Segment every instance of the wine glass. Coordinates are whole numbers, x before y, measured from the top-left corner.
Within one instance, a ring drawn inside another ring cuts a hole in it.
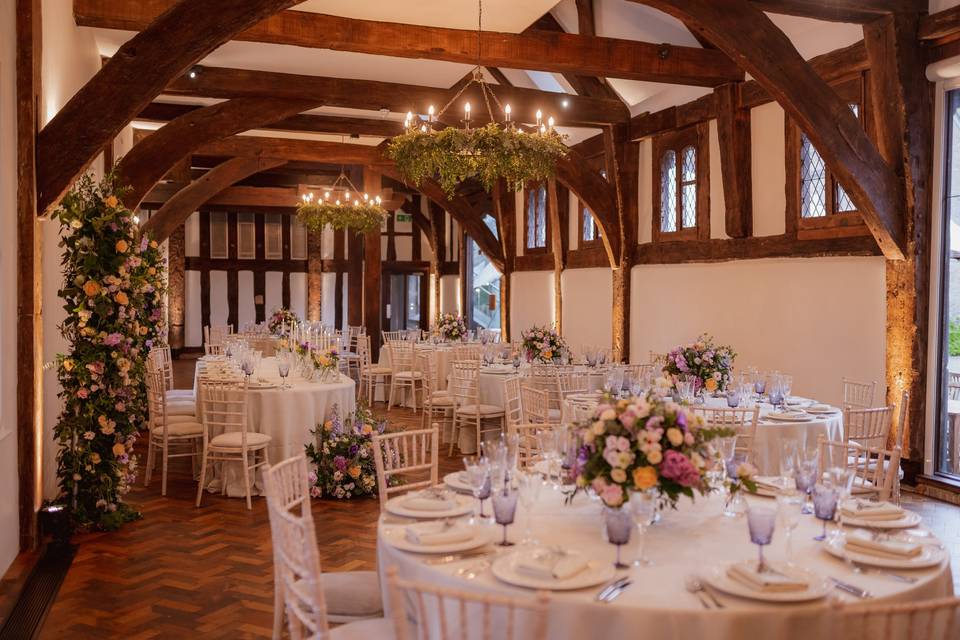
[[[494,515],[496,523],[503,526],[503,535],[502,540],[496,545],[505,547],[515,544],[507,540],[507,527],[514,522],[515,515],[518,498],[518,492],[512,489],[508,482],[495,491],[492,496]]]
[[[253,358],[251,354],[245,354],[245,355],[241,362],[241,368],[246,377],[246,381],[247,385],[249,385],[251,377],[255,370],[255,363]]]
[[[792,387],[793,379],[791,375],[782,374],[780,377],[781,388],[785,403],[789,398],[792,391]]]
[[[784,411],[784,401],[785,397],[783,391],[781,379],[779,375],[774,374],[771,378],[768,388],[768,392],[770,403],[775,407],[777,411]]]
[[[654,493],[649,491],[633,491],[630,496],[629,507],[631,514],[638,531],[639,550],[633,566],[648,566],[653,563],[646,557],[645,536],[648,528],[654,521],[656,514],[656,497]]]
[[[291,362],[291,358],[289,352],[283,351],[278,354],[276,359],[279,375],[281,378],[281,389],[288,389],[287,378],[290,372]]]
[[[786,530],[786,557],[788,563],[792,563],[793,557],[792,540],[793,532],[799,524],[802,504],[804,499],[802,495],[795,489],[786,488],[779,492],[777,496],[778,513],[781,525]]]
[[[534,544],[537,542],[532,533],[533,509],[539,497],[541,489],[543,485],[543,479],[539,474],[532,471],[522,471],[517,474],[519,494],[519,502],[525,513],[524,523],[524,536],[521,544]]]
[[[485,457],[469,456],[464,458],[464,463],[469,483],[474,497],[479,501],[480,507],[478,517],[485,520],[488,516],[484,512],[484,501],[491,496],[491,469],[489,461]]]
[[[538,444],[542,457],[545,461],[548,481],[553,483],[554,489],[558,486],[553,482],[553,477],[554,461],[557,454],[558,443],[556,430],[553,428],[546,428],[541,430],[537,434]]]
[[[798,443],[796,439],[786,438],[780,441],[780,453],[779,466],[781,481],[784,487],[788,487],[795,474]]]
[[[621,547],[629,542],[631,533],[634,526],[634,521],[630,509],[626,508],[616,508],[604,507],[604,528],[608,542],[616,546],[616,559],[614,565],[615,569],[626,569],[630,567],[621,561]]]
[[[839,494],[839,488],[822,484],[816,484],[813,489],[813,498],[814,514],[816,518],[822,521],[823,525],[822,531],[820,535],[814,537],[814,540],[821,541],[825,540],[827,536],[827,523],[835,518]]]
[[[758,562],[757,573],[764,573],[766,569],[763,553],[763,547],[769,544],[772,540],[778,510],[770,507],[752,506],[747,510],[747,521],[751,541],[758,546]]]
[[[802,456],[798,456],[795,472],[795,485],[797,489],[807,495],[802,511],[803,514],[811,514],[813,511],[809,496],[812,492],[817,480],[819,476],[819,457],[818,452],[805,452]]]
[[[758,397],[758,399],[762,397],[766,389],[766,375],[756,369],[752,369],[753,377],[754,390]]]

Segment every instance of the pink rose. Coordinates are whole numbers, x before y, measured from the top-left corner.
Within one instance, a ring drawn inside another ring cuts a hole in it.
[[[603,501],[607,506],[614,507],[620,506],[623,502],[623,489],[618,485],[612,484],[606,486],[600,495]]]

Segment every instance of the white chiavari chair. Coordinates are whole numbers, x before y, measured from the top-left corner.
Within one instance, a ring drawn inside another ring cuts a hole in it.
[[[421,637],[426,637],[425,628],[428,624],[434,632],[429,635],[436,640],[466,639],[465,629],[473,631],[469,636],[486,640],[547,640],[549,596],[539,591],[534,598],[460,591],[444,586],[412,581],[400,578],[395,567],[388,567],[387,572],[388,589],[397,640],[416,640],[418,631],[411,629],[411,621],[418,623]]]
[[[829,467],[845,463],[845,468],[853,472],[854,478],[851,492],[853,496],[883,501],[890,500],[893,493],[901,456],[901,451],[899,447],[889,450],[863,446],[853,442],[831,441],[820,435],[818,441],[821,472],[826,472]]]
[[[388,394],[393,368],[383,365],[375,365],[371,363],[371,349],[369,336],[364,335],[359,337],[357,342],[360,367],[360,383],[358,387],[358,398],[362,398],[366,392],[368,407],[372,407],[374,402],[377,386],[387,394]]]
[[[519,424],[523,422],[523,411],[522,407],[520,378],[517,376],[509,376],[503,380],[504,390],[504,403],[505,423],[509,431],[510,426]]]
[[[278,640],[282,635],[282,621],[286,617],[289,637],[296,640],[307,638],[318,640],[350,640],[394,637],[390,622],[382,617],[338,616],[342,619],[357,620],[331,630],[328,623],[337,621],[336,611],[345,606],[353,610],[378,610],[371,615],[376,616],[382,614],[382,604],[377,592],[376,576],[365,576],[352,585],[345,579],[336,579],[337,573],[322,574],[313,518],[308,500],[302,502],[294,496],[299,487],[281,486],[286,482],[305,483],[306,463],[301,456],[264,470],[264,481],[273,548],[275,583],[275,607],[282,606],[281,612],[275,611],[273,639]]]
[[[551,421],[550,395],[548,390],[535,387],[529,384],[521,384],[521,401],[524,421],[531,423],[546,423]]]
[[[598,403],[596,398],[578,397],[568,397],[564,399],[564,406],[561,423],[565,424],[576,423],[582,423],[592,418]]]
[[[200,508],[205,485],[207,468],[211,464],[220,463],[224,492],[226,488],[225,463],[240,463],[244,484],[247,509],[252,509],[251,492],[251,473],[261,466],[269,464],[268,450],[271,440],[270,435],[248,430],[248,396],[245,381],[200,379],[200,397],[202,420],[203,452],[196,504]],[[257,462],[257,454],[261,454],[261,460]]]
[[[864,446],[883,449],[887,446],[888,438],[891,427],[894,405],[890,405],[885,407],[861,409],[855,409],[848,406],[844,411],[844,429],[847,441],[852,441]]]
[[[397,341],[406,341],[407,337],[407,330],[401,330],[399,331],[382,331],[382,335],[384,343],[387,344]]]
[[[743,408],[711,408],[700,406],[687,407],[694,414],[700,416],[707,427],[721,427],[733,429],[737,433],[736,452],[745,454],[748,461],[753,461],[755,453],[755,446],[759,415],[759,406],[751,409]]]
[[[429,429],[411,430],[392,433],[374,434],[373,439],[374,459],[377,473],[378,493],[381,511],[385,508],[386,503],[393,494],[437,486],[439,476],[439,427],[435,424]],[[390,483],[395,476],[402,478],[403,483]]]
[[[876,392],[877,382],[859,382],[845,378],[842,378],[843,398],[843,406],[857,408],[870,408],[874,406],[874,399]]]
[[[166,396],[168,400],[184,400],[195,401],[195,396],[192,389],[174,389],[173,371],[172,364],[172,355],[169,345],[151,347],[148,356],[148,365],[151,361],[154,365],[161,369],[163,373],[166,392]]]
[[[899,604],[866,605],[838,603],[833,613],[830,638],[838,640],[941,640],[960,637],[960,597],[949,597],[937,599]]]
[[[401,392],[401,403],[404,391],[409,391],[413,410],[417,411],[417,393],[422,391],[422,373],[417,370],[417,364],[414,357],[414,343],[410,341],[393,341],[386,345],[390,358],[392,372],[388,400],[388,410],[393,405],[397,389]]]
[[[284,616],[284,582],[281,570],[285,559],[277,556],[281,546],[282,527],[287,523],[281,521],[284,513],[295,522],[307,518],[311,520],[308,532],[313,528],[309,491],[308,467],[305,455],[301,454],[264,469],[263,480],[270,521],[274,553],[274,620],[273,639],[281,639]],[[382,617],[383,613],[377,574],[373,571],[343,571],[331,573],[318,574],[325,603],[327,622],[344,623]]]
[[[557,383],[557,392],[561,401],[568,395],[572,393],[586,393],[589,389],[589,374],[585,372],[577,370],[571,367],[563,367],[558,373],[556,377]]]
[[[543,431],[558,428],[559,425],[547,423],[520,423],[507,426],[507,435],[518,435],[518,466],[523,469],[533,466],[541,458],[541,453],[538,435]]]
[[[419,369],[422,373],[423,393],[423,408],[421,428],[436,422],[441,425],[441,440],[451,434],[453,426],[453,414],[455,407],[454,399],[448,390],[440,389],[436,365],[436,356],[433,351],[419,352],[417,356],[420,363]]]
[[[482,345],[473,343],[464,344],[460,343],[453,346],[453,350],[454,360],[459,361],[464,361],[481,360],[482,356]]]
[[[450,391],[455,400],[454,424],[450,446],[449,455],[452,455],[454,446],[458,443],[459,436],[464,427],[471,427],[475,429],[476,441],[476,451],[480,451],[484,433],[502,433],[505,414],[503,407],[480,403],[479,384],[480,361],[455,361],[451,368]]]
[[[153,369],[147,371],[148,428],[149,432],[147,460],[143,486],[149,486],[152,474],[156,464],[157,451],[159,448],[161,459],[161,495],[166,496],[168,466],[170,458],[192,457],[194,465],[199,454],[203,428],[194,415],[184,416],[168,415],[166,408],[167,403],[164,378],[161,370]]]

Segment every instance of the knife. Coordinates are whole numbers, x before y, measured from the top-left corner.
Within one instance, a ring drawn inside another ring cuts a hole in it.
[[[629,581],[624,582],[613,589],[610,593],[605,596],[602,601],[606,603],[610,603],[625,591],[634,582],[627,580]]]
[[[620,587],[625,583],[629,581],[629,577],[627,575],[608,584],[599,591],[595,597],[596,601],[603,601],[614,591]]]
[[[425,564],[432,565],[439,565],[446,564],[469,558],[488,555],[492,553],[491,551],[487,550],[485,551],[481,551],[453,554],[447,555],[436,558],[432,558],[425,561]]]
[[[872,597],[872,594],[868,591],[856,586],[845,582],[833,577],[829,578],[837,588],[858,598],[864,599]]]

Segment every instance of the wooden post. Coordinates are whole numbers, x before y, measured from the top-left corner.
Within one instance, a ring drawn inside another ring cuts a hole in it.
[[[19,492],[19,529],[21,550],[34,549],[37,542],[37,514],[40,498],[41,470],[37,463],[42,459],[42,444],[38,436],[42,431],[42,415],[40,409],[42,398],[42,315],[39,261],[40,248],[37,230],[37,168],[35,160],[36,140],[39,123],[39,96],[41,84],[41,0],[16,0],[17,171],[17,219],[18,223],[17,288],[17,436]]]
[[[888,260],[886,264],[887,308],[886,347],[887,399],[888,403],[899,403],[904,388],[910,393],[908,423],[898,427],[906,430],[903,456],[910,462],[906,467],[910,476],[922,471],[925,447],[925,432],[929,295],[930,236],[929,209],[931,203],[932,147],[933,128],[930,83],[926,80],[924,52],[917,39],[919,18],[916,14],[894,14],[864,25],[864,40],[871,67],[871,96],[879,150],[885,159],[903,181],[905,200],[896,204],[904,211],[902,235],[906,240],[903,260]]]
[[[498,234],[504,257],[504,268],[502,273],[500,290],[501,298],[501,340],[505,342],[511,340],[511,279],[515,267],[516,247],[516,204],[515,193],[507,188],[503,180],[495,183],[492,196],[495,216],[497,222]]]
[[[322,317],[322,232],[308,229],[307,236],[308,269],[307,278],[307,319],[312,322],[319,322]]]
[[[562,274],[565,266],[564,237],[566,235],[560,210],[560,206],[557,183],[555,178],[549,178],[547,185],[548,208],[551,249],[554,272],[554,295],[555,323],[557,331],[562,334]]]
[[[470,328],[471,320],[469,309],[468,300],[469,294],[468,289],[469,281],[467,267],[467,232],[464,230],[463,225],[459,225],[458,244],[458,262],[459,284],[459,305],[460,315],[463,317],[467,327]]]
[[[359,326],[364,324],[363,305],[363,264],[364,254],[363,237],[350,228],[345,231],[347,239],[347,276],[348,298],[347,321],[348,326]],[[349,172],[351,180],[355,185],[362,181],[363,177],[359,168],[353,166]],[[379,334],[375,339],[379,341]],[[375,336],[371,336],[372,343]]]
[[[172,352],[176,357],[185,345],[185,226],[181,224],[168,239],[168,310],[170,326],[168,340]]]
[[[718,116],[717,121],[725,211],[725,229],[728,236],[738,238],[752,235],[753,212],[752,207],[751,132],[751,119],[749,109],[739,107],[739,84],[726,84],[715,89]]]
[[[614,361],[630,361],[630,314],[631,272],[636,252],[638,216],[639,144],[630,140],[629,131],[624,127],[614,128],[608,127],[603,130],[604,150],[608,176],[616,194],[617,222],[616,230],[619,235],[619,254],[612,272],[613,312],[612,344]]]
[[[427,199],[428,207],[428,215],[430,226],[430,243],[433,249],[430,265],[430,298],[433,302],[434,315],[438,316],[440,312],[440,293],[442,269],[445,258],[443,227],[445,213],[442,208],[431,200]],[[430,318],[431,323],[437,318]]]
[[[363,260],[363,322],[371,342],[371,359],[378,362],[381,336],[381,230],[378,228],[366,233],[363,238],[364,255]],[[368,167],[363,170],[363,182],[365,191],[372,194],[379,193],[382,188],[382,175]],[[351,281],[351,290],[353,285]]]

